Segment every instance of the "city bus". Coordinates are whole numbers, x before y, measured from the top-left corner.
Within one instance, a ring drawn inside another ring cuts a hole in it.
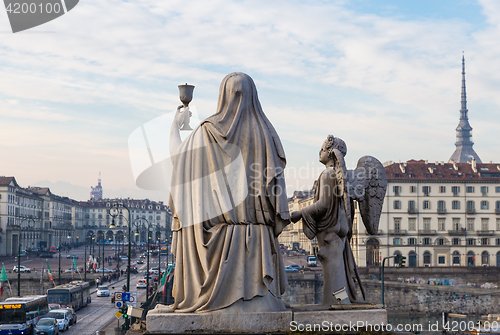
[[[83,307],[91,303],[91,296],[90,289],[90,285],[88,282],[82,281],[76,280],[78,281],[73,281],[69,283],[76,286],[80,286],[82,290],[82,298],[81,307]]]
[[[47,290],[47,297],[49,303],[55,303],[60,304],[63,308],[70,307],[74,309],[75,311],[82,307],[82,300],[83,302],[82,294],[82,287],[78,285],[68,284],[63,284]]]
[[[40,318],[43,318],[48,312],[48,301],[47,296],[43,295],[32,295],[34,296],[16,297],[9,298],[2,302],[0,302],[0,334],[32,334],[33,330]]]

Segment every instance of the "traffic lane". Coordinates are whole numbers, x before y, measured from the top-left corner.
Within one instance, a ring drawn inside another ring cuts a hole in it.
[[[101,328],[100,331],[104,330],[106,334],[114,334],[114,329],[118,324],[122,325],[124,321],[123,317],[121,317],[118,321],[114,315],[118,310],[116,307],[113,314],[113,317],[109,322],[105,328]],[[138,301],[137,306],[140,307],[141,303],[145,302],[147,298],[146,293],[146,289],[136,289],[135,284],[133,286],[131,281],[131,286],[136,290],[131,290],[131,292],[137,292],[137,297]],[[142,276],[135,275],[135,279],[137,279],[135,282],[136,283],[138,279],[143,278],[142,277]]]
[[[88,334],[93,334],[99,330],[101,330],[109,325],[111,321],[116,321],[115,314],[117,310],[114,303],[111,303],[111,296],[107,297],[97,297],[95,290],[91,295],[92,302],[87,306],[77,311],[77,323],[71,326],[69,330],[65,334],[77,334],[81,335]],[[110,290],[110,292],[121,292],[121,288],[126,282],[126,276],[122,276],[120,280],[111,284],[106,283]],[[141,276],[137,274],[131,274],[131,288],[135,288],[135,283]],[[113,290],[112,287],[116,287]]]

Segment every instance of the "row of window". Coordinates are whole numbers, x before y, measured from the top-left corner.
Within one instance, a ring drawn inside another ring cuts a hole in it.
[[[393,186],[393,191],[395,196],[399,196],[402,191],[402,186]],[[422,193],[425,195],[429,195],[431,192],[431,186],[422,186]],[[489,186],[480,186],[480,193],[484,195],[488,194],[489,190]],[[451,190],[454,195],[458,195],[460,192],[460,186],[451,186]],[[475,186],[465,186],[466,193],[475,193]],[[417,193],[417,186],[409,186],[409,193]],[[446,193],[447,186],[438,186],[439,193]],[[495,193],[500,193],[500,186],[495,186]]]
[[[461,231],[463,227],[462,227],[460,218],[452,218],[452,225],[451,230],[457,231]],[[417,231],[417,218],[408,218],[408,231]],[[438,218],[438,231],[447,231],[446,222],[446,218]],[[423,231],[431,231],[431,218],[423,218]],[[475,218],[467,218],[467,231],[475,231]],[[489,231],[489,218],[481,218],[481,231]],[[402,227],[401,222],[402,218],[394,218],[394,231],[400,231]],[[500,218],[496,218],[496,230],[500,232]]]
[[[446,212],[446,201],[440,199],[437,203],[437,208],[438,212]],[[411,213],[417,210],[415,200],[408,200],[408,211]],[[488,200],[480,200],[480,210],[490,210],[490,205]],[[455,210],[459,210],[461,207],[461,200],[453,200],[451,203],[451,209]],[[467,200],[466,205],[467,211],[475,211],[475,201],[471,200]],[[422,208],[425,210],[431,210],[431,201],[425,199],[422,203]],[[402,202],[399,200],[393,200],[393,209],[398,210],[402,209]],[[495,201],[495,210],[500,212],[500,201]]]
[[[466,255],[467,266],[476,266],[476,261],[475,257],[476,255],[473,251],[469,251]],[[490,256],[489,251],[483,251],[481,254],[481,265],[485,266],[490,265]],[[458,251],[454,251],[451,255],[453,265],[460,265],[462,254]],[[409,260],[408,265],[411,266],[416,266],[416,254],[413,250],[408,253]],[[428,251],[423,252],[423,264],[431,264],[431,258],[432,254]],[[438,263],[442,265],[446,264],[446,256],[442,255],[438,255],[437,259]],[[496,266],[500,266],[500,251],[496,253]],[[401,255],[400,251],[396,251],[393,255]],[[495,254],[490,255],[495,256]]]
[[[466,238],[465,241],[465,245],[472,246],[479,245],[490,245],[490,238]],[[439,238],[434,241],[434,244],[439,246],[446,245],[450,245],[449,241],[445,238]],[[432,238],[426,237],[420,240],[421,245],[432,245],[433,243]],[[451,245],[458,246],[462,245],[462,241],[461,238],[452,238],[451,241]],[[407,239],[407,245],[417,245],[418,243],[417,238],[412,237]],[[404,245],[404,239],[402,238],[393,238],[393,245]],[[500,246],[500,238],[495,238],[495,245]]]

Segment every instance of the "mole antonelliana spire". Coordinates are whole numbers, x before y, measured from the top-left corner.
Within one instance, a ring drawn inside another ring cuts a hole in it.
[[[481,163],[481,160],[473,148],[473,144],[474,144],[471,140],[472,135],[471,134],[472,128],[469,123],[468,118],[468,114],[466,96],[465,71],[465,59],[463,55],[462,62],[462,81],[461,102],[460,119],[459,124],[456,129],[456,135],[457,139],[455,144],[457,148],[449,160],[459,163],[465,163],[474,159],[477,163]]]

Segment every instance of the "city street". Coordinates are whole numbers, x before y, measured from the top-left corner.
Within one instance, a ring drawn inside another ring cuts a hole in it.
[[[91,294],[92,301],[89,305],[77,311],[77,323],[70,327],[66,334],[93,334],[98,330],[107,330],[106,333],[111,333],[118,324],[118,321],[114,314],[119,311],[111,301],[111,297],[97,297],[95,287],[91,287],[92,296]],[[22,257],[21,261],[21,265],[31,268],[32,273],[21,273],[22,278],[41,276],[42,265],[45,269],[44,280],[48,280],[48,276],[46,262],[46,258],[32,257]],[[146,261],[142,264],[136,264],[138,257],[132,258],[131,265],[137,265],[138,274],[131,273],[130,280],[130,292],[137,292],[138,301],[137,306],[146,300],[146,289],[136,289],[136,284],[139,279],[142,279],[147,267]],[[76,262],[79,268],[84,267],[84,247],[79,248],[68,251],[61,251],[61,267],[62,277],[71,275],[63,272],[67,269],[71,269],[72,259],[67,257],[67,255],[78,255]],[[59,254],[55,253],[53,258],[48,258],[54,279],[56,285],[58,281]],[[119,280],[111,283],[107,282],[103,284],[110,288],[110,292],[121,292],[123,284],[126,284],[126,273]],[[12,268],[17,265],[17,261],[13,256],[12,260],[4,262],[7,272],[12,271]],[[104,257],[116,255],[111,245],[105,245]],[[158,267],[158,256],[150,258],[150,268]],[[106,262],[105,267],[111,269],[115,269],[117,265],[117,261],[113,261],[111,266]],[[167,257],[162,254],[161,259],[162,269],[166,266]],[[127,261],[120,261],[120,269],[126,270]],[[74,280],[80,280],[80,274],[74,273]],[[95,275],[87,274],[87,281]],[[121,246],[127,253],[127,245]],[[122,317],[119,321],[120,325],[125,321]],[[137,248],[137,257],[142,253]],[[87,258],[89,255],[89,249],[87,246]],[[95,250],[97,257],[97,246]],[[10,277],[16,274],[11,273]]]
[[[31,269],[31,273],[29,274],[22,273],[21,276],[29,276],[33,277],[41,274],[42,267],[45,269],[44,280],[48,278],[46,261],[48,260],[54,279],[57,283],[59,264],[59,251],[53,255],[53,258],[40,258],[33,253],[21,258],[21,264]],[[84,267],[84,247],[80,246],[79,248],[73,248],[69,251],[65,250],[61,250],[61,272],[63,275],[66,270],[71,269],[73,263],[72,258],[67,258],[68,255],[77,255],[78,259],[75,260],[77,265],[80,269]],[[111,264],[107,262],[103,265],[106,269],[115,269],[119,265],[120,269],[126,270],[127,261],[122,260],[118,263],[117,261],[113,260]],[[9,260],[3,261],[7,272],[12,272],[14,266],[17,266],[17,258],[12,256]],[[115,246],[109,245],[104,245],[104,257],[113,256],[115,255],[116,251],[111,249]],[[158,265],[158,256],[150,258],[150,263]],[[94,246],[95,257],[99,256],[98,246]],[[127,253],[127,245],[118,246],[123,249],[122,253]],[[163,265],[166,260],[166,256],[162,254],[161,259]],[[87,259],[91,252],[89,246],[87,246]],[[136,265],[136,258],[132,258],[131,265]],[[138,247],[136,250],[138,257],[142,252]],[[79,274],[74,272],[74,278],[79,280]],[[101,245],[101,255],[103,250]]]
[[[116,327],[118,321],[114,315],[118,310],[112,302],[110,297],[97,297],[95,292],[92,295],[92,303],[76,312],[78,322],[70,327],[66,334],[95,334],[96,331]],[[146,300],[146,289],[138,290],[135,288],[135,284],[139,278],[142,278],[142,274],[131,274],[131,292],[137,292],[138,301],[137,306]],[[121,292],[121,288],[126,282],[126,277],[124,276],[119,281],[109,285],[110,292]],[[107,334],[114,334],[114,332],[106,331]],[[122,317],[120,320],[120,325],[124,321]]]

